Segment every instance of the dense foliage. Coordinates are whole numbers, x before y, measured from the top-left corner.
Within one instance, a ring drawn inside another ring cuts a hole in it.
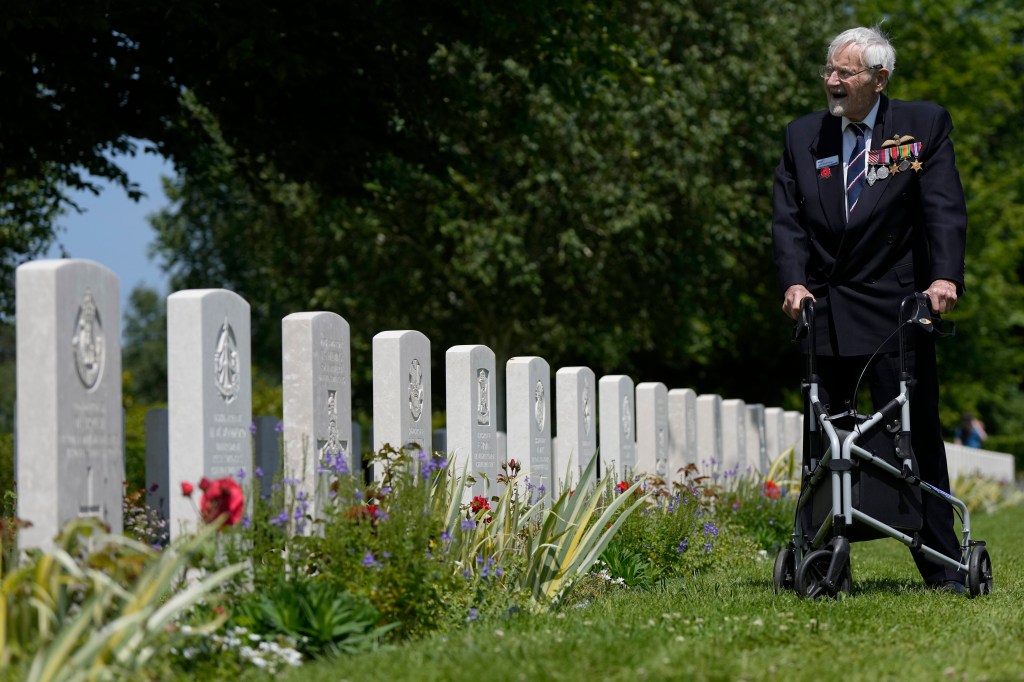
[[[439,43],[428,61],[432,81],[456,95],[453,115],[435,123],[436,141],[448,162],[442,169],[408,160],[384,150],[367,165],[364,194],[340,198],[312,184],[293,182],[268,163],[257,178],[242,171],[253,160],[227,142],[210,118],[211,145],[193,173],[182,175],[172,190],[173,207],[157,218],[158,246],[180,288],[226,284],[252,302],[261,358],[274,358],[280,316],[296,309],[331,309],[353,323],[354,367],[367,367],[370,336],[386,328],[417,328],[431,338],[438,366],[446,348],[457,343],[483,343],[495,350],[500,365],[511,355],[541,354],[554,366],[586,363],[600,373],[625,372],[673,383],[686,381],[755,400],[779,398],[787,329],[778,316],[769,251],[768,221],[771,171],[777,159],[777,139],[787,119],[816,105],[813,69],[763,69],[763,63],[816,63],[818,46],[800,39],[801,27],[832,20],[831,10],[789,5],[786,11],[751,24],[752,2],[693,6],[662,2],[603,14],[574,33],[574,79],[580,95],[567,97],[538,75],[536,62],[500,58],[484,47],[461,43]],[[614,53],[616,61],[593,56]]]
[[[370,338],[381,329],[419,328],[431,339],[437,367],[446,348],[457,343],[485,343],[499,356],[540,354],[554,366],[575,365],[795,408],[797,367],[774,285],[769,246],[770,182],[785,122],[822,104],[816,72],[827,38],[847,25],[885,20],[900,56],[889,94],[935,100],[950,108],[971,218],[966,297],[956,311],[961,334],[941,344],[945,394],[942,420],[952,428],[960,411],[980,413],[1006,450],[1022,427],[1021,273],[1024,174],[1018,162],[1024,89],[1024,15],[1011,0],[859,1],[836,6],[797,2],[658,0],[622,6],[571,1],[503,3],[306,2],[132,4],[119,0],[90,0],[70,8],[59,2],[21,3],[0,28],[0,83],[9,104],[0,127],[0,156],[5,174],[0,213],[0,309],[10,312],[12,265],[45,249],[64,188],[81,188],[104,176],[134,191],[109,154],[151,148],[173,158],[179,174],[169,189],[173,205],[156,219],[157,250],[177,287],[229,286],[253,304],[254,356],[272,381],[279,363],[280,317],[296,310],[331,309],[352,323],[355,406],[367,408]],[[137,348],[133,386],[142,401],[159,400],[159,382]],[[151,338],[153,302],[139,298],[139,341]]]

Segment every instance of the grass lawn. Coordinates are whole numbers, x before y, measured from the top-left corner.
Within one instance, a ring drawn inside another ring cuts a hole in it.
[[[975,600],[925,589],[906,548],[891,539],[853,545],[853,588],[851,596],[837,601],[804,601],[791,594],[775,595],[771,585],[772,561],[744,561],[692,580],[671,582],[662,590],[611,594],[583,607],[538,615],[518,615],[470,623],[460,632],[332,661],[314,662],[276,677],[282,680],[313,682],[320,680],[623,680],[1024,680],[1024,507],[972,517],[975,539],[987,540],[994,571],[994,594]]]

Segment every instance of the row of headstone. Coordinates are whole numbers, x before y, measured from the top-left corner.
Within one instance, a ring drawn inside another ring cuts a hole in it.
[[[768,460],[798,440],[801,415],[649,382],[636,385],[625,375],[597,376],[587,367],[559,368],[552,390],[550,365],[541,357],[513,357],[504,368],[506,432],[498,432],[495,354],[483,345],[454,346],[446,354],[446,421],[442,434],[432,427],[430,341],[419,331],[384,331],[373,338],[373,450],[386,446],[428,448],[439,437],[458,472],[466,471],[475,479],[465,496],[496,493],[495,483],[506,458],[516,460],[533,496],[572,486],[581,469],[600,447],[601,475],[621,480],[642,472],[673,480],[688,463],[765,470]],[[283,436],[274,417],[252,419],[249,304],[235,293],[219,289],[178,291],[167,298],[168,409],[147,416],[147,478],[161,494],[153,504],[168,521],[172,538],[197,526],[195,502],[177,493],[183,484],[229,476],[258,485],[278,474],[290,480],[292,500],[303,499],[314,516],[322,474],[363,468],[352,422],[349,322],[331,312],[300,312],[282,319]],[[101,265],[80,259],[26,263],[17,272],[18,451],[19,515],[34,522],[21,539],[26,546],[46,545],[65,521],[78,516],[96,516],[120,532],[124,473],[117,277]]]

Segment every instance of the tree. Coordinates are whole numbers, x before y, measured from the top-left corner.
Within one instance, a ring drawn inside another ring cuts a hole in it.
[[[498,58],[530,54],[538,75],[571,94],[570,47],[552,27],[570,27],[591,17],[587,5],[570,0],[546,0],[408,3],[393,0],[210,2],[140,3],[127,0],[37,1],[8,6],[0,30],[0,91],[4,92],[5,113],[0,125],[0,165],[4,172],[0,219],[0,275],[47,246],[56,211],[75,208],[66,198],[67,190],[99,190],[94,178],[105,178],[136,196],[139,190],[112,158],[140,152],[134,140],[147,140],[144,151],[157,151],[187,170],[197,147],[208,143],[204,121],[193,119],[181,96],[188,92],[216,117],[224,139],[241,155],[240,172],[268,161],[294,179],[313,182],[340,196],[362,192],[367,164],[381,152],[443,169],[436,128],[447,119],[450,95],[430,80],[430,57],[438,45],[458,42],[483,45]],[[10,313],[9,280],[0,301]]]
[[[167,353],[166,312],[163,298],[154,289],[139,286],[131,290],[124,320],[122,358],[125,407],[167,402]]]
[[[817,49],[801,35],[834,16],[834,10],[791,3],[755,23],[756,3],[736,0],[722,3],[659,3],[611,11],[567,29],[559,41],[573,45],[572,79],[581,96],[563,98],[532,62],[504,58],[475,43],[436,43],[424,79],[450,100],[430,116],[443,168],[382,150],[367,165],[364,195],[339,197],[316,185],[293,182],[270,162],[247,174],[238,170],[247,162],[209,119],[213,144],[173,190],[174,208],[157,218],[158,250],[170,262],[174,286],[229,286],[253,302],[255,337],[275,340],[281,314],[303,309],[334,309],[354,323],[353,352],[366,352],[371,334],[384,329],[418,328],[431,338],[439,367],[447,346],[476,341],[492,347],[501,361],[511,355],[540,354],[555,366],[584,363],[601,372],[618,372],[764,400],[780,397],[788,328],[778,310],[770,258],[768,222],[771,178],[785,121],[815,105],[820,95],[813,73]],[[783,63],[806,64],[804,69],[764,68]],[[273,342],[262,357],[272,364],[276,346]],[[796,385],[795,359],[787,382]]]

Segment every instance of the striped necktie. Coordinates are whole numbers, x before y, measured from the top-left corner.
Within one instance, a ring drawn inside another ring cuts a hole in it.
[[[847,183],[846,192],[848,212],[847,219],[853,213],[864,185],[866,168],[864,157],[866,153],[865,144],[865,126],[860,123],[851,123],[850,126],[853,130],[855,135],[855,142],[850,155],[847,167]]]

